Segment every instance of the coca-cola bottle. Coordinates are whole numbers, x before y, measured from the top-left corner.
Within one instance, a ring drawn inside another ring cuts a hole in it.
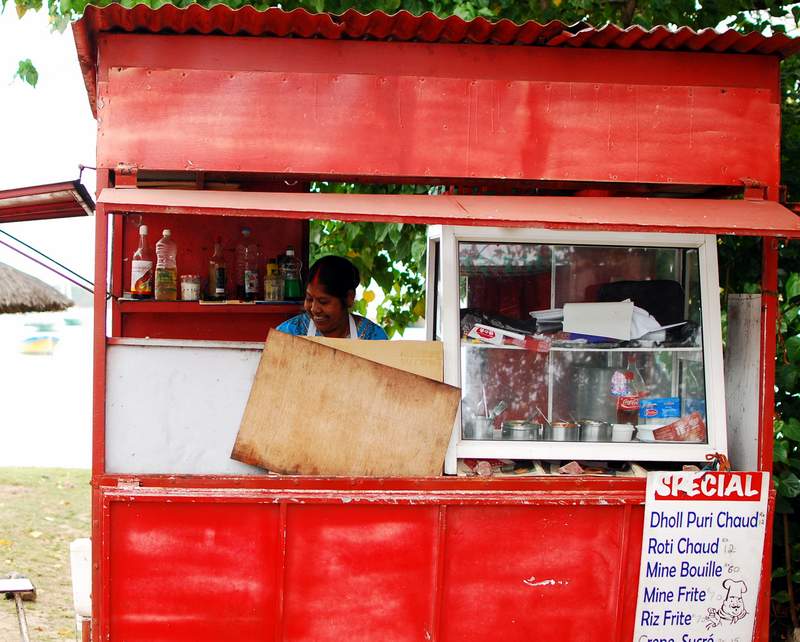
[[[638,425],[640,402],[641,398],[647,394],[643,378],[636,365],[634,356],[628,357],[627,369],[622,373],[624,378],[624,386],[617,395],[616,404],[616,415],[617,423],[622,424],[630,424],[634,426]]]

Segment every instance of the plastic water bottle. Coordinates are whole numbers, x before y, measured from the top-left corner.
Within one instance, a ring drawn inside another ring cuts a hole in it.
[[[301,274],[302,262],[295,256],[295,252],[293,246],[288,246],[283,260],[280,266],[281,274],[283,281],[283,289],[284,299],[290,301],[296,301],[304,299]]]
[[[177,300],[177,266],[176,262],[177,250],[176,244],[171,237],[171,230],[164,228],[162,237],[156,244],[156,248],[155,299],[159,301],[173,301]]]
[[[242,227],[240,240],[236,247],[236,275],[237,297],[241,300],[251,301],[257,299],[260,287],[259,268],[259,255],[258,246],[251,240],[251,229]]]

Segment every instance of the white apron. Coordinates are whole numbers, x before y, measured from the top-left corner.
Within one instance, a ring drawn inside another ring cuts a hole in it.
[[[353,315],[349,315],[349,339],[359,339],[356,323]],[[309,337],[313,337],[317,336],[317,329],[312,319],[309,318],[309,325],[306,336]]]

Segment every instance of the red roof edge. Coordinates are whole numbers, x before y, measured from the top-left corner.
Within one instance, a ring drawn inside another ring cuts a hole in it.
[[[9,189],[0,191],[0,223],[84,216],[93,214],[95,204],[85,187],[77,180],[63,182]]]

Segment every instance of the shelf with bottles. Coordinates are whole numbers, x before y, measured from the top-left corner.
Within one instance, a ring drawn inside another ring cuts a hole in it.
[[[292,315],[300,313],[303,308],[302,302],[292,301],[256,301],[252,302],[232,301],[162,301],[121,298],[117,301],[123,314],[152,313],[213,314],[287,314]]]
[[[163,213],[127,214],[113,219],[114,250],[112,254],[112,292],[116,295],[111,304],[111,336],[126,338],[151,338],[185,340],[223,340],[263,342],[269,329],[302,312],[303,280],[308,258],[308,222],[271,218],[216,216],[199,217]],[[173,268],[174,290],[170,292],[170,300],[156,300],[153,286],[150,297],[132,296],[132,285],[144,272],[141,265],[134,266],[133,262],[143,257],[135,256],[140,245],[145,246],[144,259],[151,261],[151,279],[154,287],[157,275],[156,246],[165,229],[170,230],[170,238],[175,243]],[[277,259],[288,253],[290,247],[297,253],[293,274],[297,283],[292,298],[283,293],[285,275],[277,266]],[[280,286],[266,289],[269,275],[275,277],[276,268],[281,281]],[[141,241],[140,228],[146,226],[148,234]]]
[[[171,274],[178,300],[185,298],[181,294],[181,279],[189,274],[200,281],[199,299],[280,300],[300,298],[302,292],[289,296],[274,291],[270,297],[265,296],[264,287],[270,264],[283,262],[294,251],[292,277],[301,284],[308,257],[308,226],[306,221],[285,221],[277,219],[251,219],[227,217],[208,217],[199,225],[194,217],[162,214],[121,217],[122,225],[116,226],[114,232],[122,246],[121,259],[113,272],[115,291],[126,299],[137,289],[137,282],[147,274],[150,284],[141,294],[154,294],[158,276],[157,245],[162,242],[164,230],[169,230],[169,238],[172,244]],[[143,239],[140,232],[143,225],[146,233]],[[284,271],[279,267],[280,275],[285,279]]]

